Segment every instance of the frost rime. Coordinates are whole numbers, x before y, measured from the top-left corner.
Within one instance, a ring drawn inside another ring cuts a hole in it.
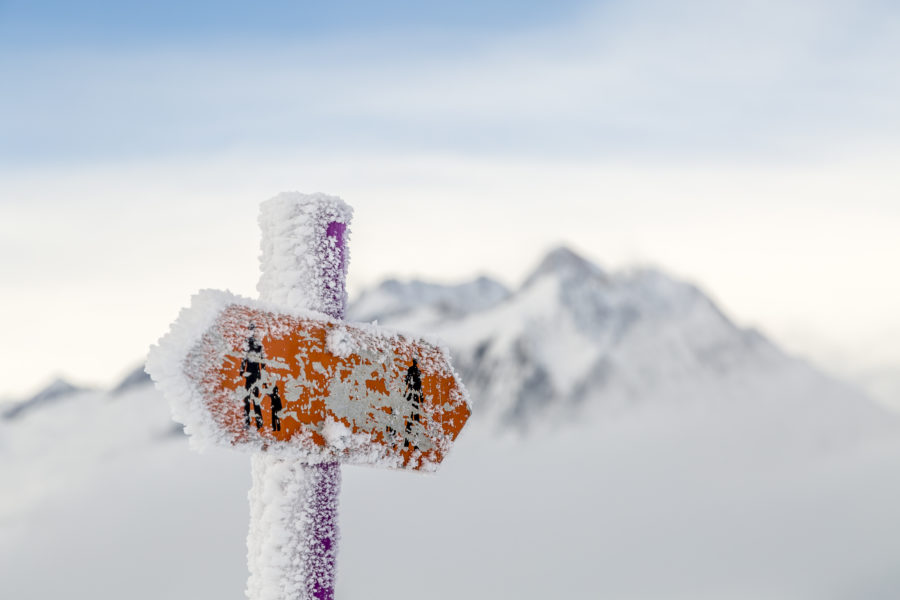
[[[253,486],[249,494],[251,525],[248,537],[248,563],[250,570],[247,593],[249,600],[331,600],[333,595],[338,535],[337,522],[340,464],[336,462],[307,466],[294,459],[258,454],[252,460]],[[317,310],[338,319],[343,319],[346,303],[345,280],[348,256],[346,242],[352,209],[337,197],[286,193],[262,203],[259,222],[262,232],[260,263],[262,273],[257,287],[261,300],[278,304],[287,308]]]
[[[252,457],[253,486],[250,492],[251,524],[248,539],[248,563],[250,570],[246,593],[251,600],[322,599],[333,597],[328,593],[333,590],[337,549],[337,501],[340,485],[340,467],[338,463],[326,463],[312,466],[259,452]]]
[[[338,538],[337,517],[340,470],[334,450],[352,455],[369,438],[332,419],[323,424],[321,434],[327,443],[327,451],[315,453],[300,439],[300,449],[269,444],[267,450],[252,455],[252,488],[248,494],[251,518],[247,542],[249,574],[246,593],[250,600],[332,600]],[[348,256],[346,245],[352,209],[337,198],[320,194],[285,193],[262,203],[259,221],[262,233],[258,308],[269,306],[272,312],[304,315],[308,318],[343,320],[347,299],[345,284]],[[245,302],[228,293],[207,290],[193,298],[192,307],[182,311],[170,332],[151,348],[146,367],[160,390],[169,398],[174,418],[183,424],[195,448],[221,443],[226,436],[204,404],[204,393],[223,389],[220,384],[197,375],[210,356],[228,357],[235,352],[224,337],[209,332],[227,306]],[[392,389],[383,391],[388,403],[400,405],[411,401],[410,419],[397,410],[396,421],[380,415],[376,425],[405,435],[416,463],[421,463],[430,443],[424,436],[427,411],[421,405],[421,385],[415,359],[407,374],[409,390]],[[329,351],[341,358],[361,352],[357,341],[339,324],[325,341]],[[273,430],[277,430],[275,419],[291,418],[270,391]],[[232,384],[243,378],[248,390],[253,389],[243,361],[234,376],[226,375]],[[264,357],[268,366],[280,366],[288,357]],[[228,322],[224,327],[231,332],[251,325]],[[253,346],[254,335],[242,332],[249,348]],[[381,459],[377,450],[366,462]],[[282,383],[302,384],[300,377]],[[458,399],[467,402],[463,387]],[[251,365],[264,362],[260,354]],[[400,433],[400,418],[406,419]],[[341,402],[337,396],[325,400]],[[385,334],[372,330],[373,337]]]
[[[286,308],[299,308],[319,311],[336,318],[342,318],[346,304],[345,278],[349,257],[346,241],[348,234],[347,228],[352,217],[352,209],[338,198],[321,194],[305,195],[294,192],[282,194],[261,204],[259,223],[262,233],[260,264],[262,273],[257,288],[261,299]]]

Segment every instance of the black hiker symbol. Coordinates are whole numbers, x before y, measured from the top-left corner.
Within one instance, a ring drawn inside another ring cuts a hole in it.
[[[272,391],[269,395],[271,401],[272,421],[272,431],[281,431],[280,418],[280,412],[283,407],[281,398],[279,392],[278,386],[277,385],[273,387]]]
[[[254,336],[252,331],[256,326],[250,325],[251,335],[247,341],[247,352],[241,363],[241,372],[245,379],[244,385],[245,389],[244,401],[245,417],[245,426],[249,429],[251,425],[251,410],[254,414],[256,427],[260,430],[263,426],[260,402],[260,386],[264,367],[263,358],[263,349],[260,343]]]
[[[405,432],[406,433],[404,447],[408,448],[410,445],[410,439],[412,432],[412,421],[420,422],[420,408],[422,396],[421,387],[421,378],[416,359],[413,359],[413,364],[409,368],[405,377],[406,390],[404,395],[411,405],[411,414],[406,423]],[[414,448],[418,450],[418,445],[413,443]]]

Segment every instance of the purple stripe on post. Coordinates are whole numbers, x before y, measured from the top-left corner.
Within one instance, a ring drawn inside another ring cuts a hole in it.
[[[307,467],[307,471],[312,480],[314,497],[311,508],[313,523],[313,539],[310,559],[307,563],[308,578],[306,584],[309,595],[317,600],[333,600],[336,566],[338,531],[338,502],[341,477],[340,465],[337,461]],[[330,296],[324,305],[334,307],[329,316],[339,320],[344,318],[344,302],[346,247],[345,239],[346,223],[336,222],[329,222],[325,236],[332,239],[338,260],[323,264],[323,279],[326,283],[327,292]]]
[[[341,477],[340,464],[335,462],[307,466],[306,470],[314,482],[313,498],[310,508],[313,518],[313,539],[310,549],[310,555],[307,561],[307,575],[306,586],[309,597],[319,600],[334,600],[338,531],[338,501]]]
[[[335,307],[333,311],[329,311],[329,316],[338,319],[344,319],[344,298],[345,282],[346,248],[345,234],[347,225],[341,222],[333,221],[327,225],[326,236],[333,243],[336,250],[337,260],[323,264],[323,279],[326,283],[328,297],[325,305]]]

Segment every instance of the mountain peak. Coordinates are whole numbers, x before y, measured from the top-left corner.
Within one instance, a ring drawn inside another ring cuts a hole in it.
[[[121,393],[137,386],[151,383],[150,376],[146,373],[144,364],[142,363],[130,371],[119,383],[113,390],[113,394]]]
[[[522,287],[528,287],[535,281],[549,275],[556,275],[566,279],[575,278],[587,278],[604,282],[608,281],[608,277],[605,271],[567,246],[561,245],[550,250],[543,258],[538,265],[527,278]]]
[[[22,413],[43,405],[54,402],[78,392],[83,391],[83,389],[76,386],[61,378],[57,377],[53,381],[38,392],[34,396],[15,405],[2,414],[5,419],[12,419],[21,415]]]
[[[402,281],[395,279],[388,279],[372,290],[364,291],[347,309],[353,319],[367,321],[407,316],[418,311],[429,310],[443,317],[449,317],[462,315],[483,310],[505,300],[510,294],[509,290],[496,280],[481,275],[476,279],[457,284],[446,285],[417,280]]]

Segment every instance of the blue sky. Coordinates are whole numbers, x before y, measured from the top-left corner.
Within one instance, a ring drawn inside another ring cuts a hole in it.
[[[10,88],[0,106],[5,119],[0,154],[7,161],[67,161],[211,151],[236,145],[291,146],[312,138],[306,145],[382,145],[387,130],[398,144],[422,144],[420,137],[409,133],[422,123],[388,114],[374,119],[356,106],[332,111],[310,92],[313,85],[323,96],[336,88],[345,95],[366,72],[404,72],[441,67],[439,62],[459,55],[472,57],[493,36],[550,25],[573,17],[584,3],[568,2],[546,3],[497,0],[471,3],[419,2],[155,2],[0,2],[0,72]]]
[[[892,142],[898,138],[896,57],[897,6],[871,0],[867,2],[751,2],[521,3],[511,2],[445,3],[386,2],[272,3],[0,3],[0,73],[9,90],[0,100],[0,158],[10,162],[88,161],[216,152],[225,149],[305,148],[328,153],[402,151],[538,156],[734,157],[738,160],[783,160],[784,156],[814,158],[861,144]]]
[[[316,38],[349,34],[402,31],[412,29],[442,32],[453,30],[464,33],[506,31],[510,28],[541,25],[570,18],[577,9],[587,4],[584,0],[563,0],[555,2],[542,2],[526,0],[483,0],[476,2],[446,2],[407,0],[382,0],[378,2],[359,0],[333,0],[326,2],[291,0],[252,2],[230,0],[181,2],[168,0],[145,2],[108,0],[104,1],[55,2],[3,0],[0,4],[4,39],[17,45],[30,46],[49,44],[53,46],[86,45],[95,47],[153,45],[164,43],[205,42],[217,40],[292,39],[299,35]]]
[[[193,292],[204,286],[255,295],[258,202],[288,189],[339,194],[356,207],[351,292],[391,274],[451,280],[486,271],[514,285],[549,246],[565,242],[609,266],[648,261],[700,284],[742,324],[758,326],[788,348],[832,366],[856,361],[899,368],[900,293],[892,279],[900,253],[900,4],[880,0],[517,2],[255,2],[0,2],[0,281],[5,331],[57,352],[40,358],[11,346],[0,358],[23,375],[0,395],[30,391],[54,371],[86,383],[108,383],[139,359]],[[390,240],[395,237],[417,244],[414,257]]]

